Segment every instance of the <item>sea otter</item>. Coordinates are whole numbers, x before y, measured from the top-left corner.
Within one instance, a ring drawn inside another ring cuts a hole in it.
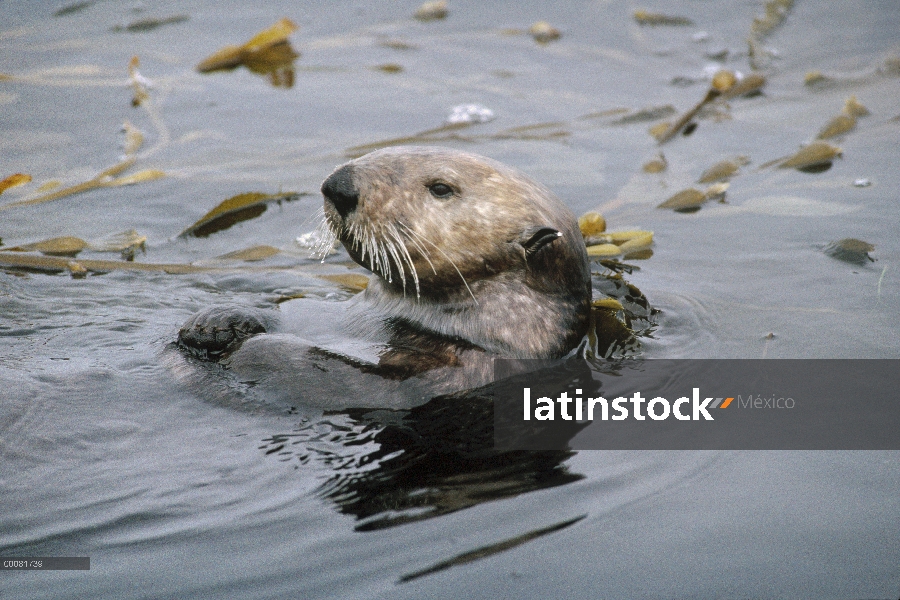
[[[592,289],[588,257],[575,217],[549,190],[514,169],[482,156],[443,148],[393,147],[373,152],[336,168],[323,182],[324,218],[331,240],[338,239],[353,260],[373,272],[367,289],[347,303],[296,299],[268,312],[238,307],[212,307],[190,318],[179,331],[177,346],[193,358],[219,363],[241,390],[267,388],[267,396],[328,408],[359,406],[412,406],[439,394],[480,386],[492,380],[492,358],[555,359],[567,355],[583,341],[589,326]]]

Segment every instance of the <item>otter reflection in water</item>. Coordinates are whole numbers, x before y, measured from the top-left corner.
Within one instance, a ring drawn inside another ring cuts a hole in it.
[[[564,462],[575,453],[567,448],[569,440],[588,424],[576,423],[544,429],[540,421],[504,425],[507,435],[519,435],[518,443],[528,447],[527,439],[539,439],[539,451],[504,451],[495,449],[494,426],[494,400],[497,394],[538,379],[545,394],[554,395],[581,387],[586,393],[596,393],[600,387],[587,360],[571,359],[539,371],[507,380],[509,386],[492,384],[481,389],[437,397],[409,411],[356,409],[328,415],[301,425],[294,432],[271,435],[260,448],[280,461],[304,463],[319,462],[334,470],[318,494],[334,503],[340,512],[356,517],[358,531],[370,531],[439,516],[483,503],[578,481],[584,476],[570,472]]]

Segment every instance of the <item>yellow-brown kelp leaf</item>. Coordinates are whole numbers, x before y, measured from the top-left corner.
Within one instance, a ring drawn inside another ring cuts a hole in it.
[[[443,19],[448,15],[447,3],[446,0],[436,0],[423,3],[415,12],[413,17],[421,21],[429,21]]]
[[[860,264],[864,264],[868,261],[875,261],[867,254],[875,250],[875,246],[867,242],[853,238],[845,238],[827,245],[823,251],[828,255],[842,261]]]
[[[74,261],[69,261],[67,264],[67,268],[73,278],[80,279],[86,277],[88,273],[88,269],[86,268],[78,262]]]
[[[623,254],[630,255],[650,248],[653,242],[653,232],[642,230],[627,230],[605,233],[599,233],[585,237],[588,256],[599,258],[610,258]]]
[[[723,69],[716,72],[713,76],[711,83],[712,88],[717,90],[722,93],[727,92],[737,83],[738,79],[736,75],[733,71]]]
[[[560,31],[545,21],[538,21],[529,28],[528,32],[538,43],[545,44],[558,39],[561,37]]]
[[[161,170],[149,169],[134,174],[113,179],[107,185],[114,186],[133,185],[139,183],[156,180],[165,177],[165,173]]]
[[[278,201],[292,201],[300,196],[296,194],[285,194],[275,195],[255,192],[236,195],[222,202],[181,233],[179,237],[193,236],[198,237],[207,237],[213,233],[229,228],[237,223],[255,218],[264,213],[269,202]]]
[[[592,307],[596,308],[600,308],[613,310],[617,311],[619,310],[623,310],[624,308],[620,301],[616,299],[607,297],[592,301]]]
[[[856,118],[845,114],[840,114],[829,121],[820,131],[817,136],[817,139],[827,139],[841,135],[850,131],[856,126]]]
[[[173,274],[188,274],[210,272],[252,272],[297,271],[297,265],[258,266],[254,265],[227,266],[213,267],[215,266],[170,263],[148,263],[107,260],[101,260],[83,259],[76,263],[91,272],[100,273],[116,271],[137,271]],[[0,267],[49,271],[64,271],[69,270],[69,265],[72,261],[65,257],[49,256],[39,256],[25,253],[7,252],[0,251]]]
[[[58,180],[50,180],[40,185],[36,190],[38,193],[42,193],[61,187],[62,182]]]
[[[871,114],[869,110],[863,105],[858,102],[855,96],[852,96],[846,100],[845,105],[842,112],[847,115],[854,117],[862,117]]]
[[[742,78],[738,78],[730,88],[723,95],[724,99],[729,99],[744,96],[750,96],[759,93],[766,83],[766,78],[762,74],[756,73],[750,73]]]
[[[361,274],[347,273],[349,274],[339,274],[319,275],[319,277],[337,284],[351,291],[356,292],[362,291],[367,288],[369,281],[369,277]]]
[[[649,174],[664,172],[667,168],[668,164],[664,155],[660,152],[657,157],[647,162],[642,166],[642,170],[646,173],[651,173]]]
[[[29,244],[9,248],[8,251],[17,252],[27,252],[36,251],[49,256],[64,256],[73,257],[89,246],[85,240],[75,237],[67,236],[52,238]]]
[[[609,357],[615,354],[620,354],[639,351],[640,345],[634,333],[618,316],[626,312],[619,302],[613,299],[600,299],[592,303],[591,312],[591,323],[588,333],[589,346],[598,357]]]
[[[222,260],[238,260],[248,262],[260,261],[280,253],[280,249],[267,245],[259,245],[244,249],[227,253],[216,258]]]
[[[796,153],[778,164],[778,168],[793,168],[807,172],[821,172],[826,170],[831,167],[833,159],[842,155],[842,151],[840,148],[823,141],[816,141],[804,147]]]
[[[749,159],[744,156],[738,156],[733,159],[725,160],[717,163],[702,173],[697,183],[711,183],[728,179],[739,171],[740,167],[749,163]]]
[[[371,68],[388,74],[393,74],[400,73],[404,70],[402,66],[396,63],[385,63]]]
[[[577,219],[582,236],[586,238],[598,234],[603,233],[606,229],[606,223],[605,219],[600,213],[594,212],[588,212]]]
[[[668,134],[672,126],[672,121],[665,121],[656,124],[650,127],[648,131],[650,135],[659,141],[663,136]]]
[[[665,130],[658,134],[651,132],[658,141],[659,145],[665,143],[683,130],[689,133],[688,129],[691,125],[694,118],[705,106],[720,96],[722,92],[712,86],[701,101],[685,113],[674,123]],[[693,131],[692,127],[689,131]]]
[[[657,13],[653,13],[643,9],[634,10],[633,17],[639,25],[658,26],[686,26],[693,25],[693,21],[687,18],[678,16],[671,16]]]
[[[825,75],[821,71],[815,70],[806,73],[804,77],[804,85],[811,87],[818,86],[830,82],[831,78]]]
[[[665,201],[657,206],[657,208],[667,209],[671,209],[677,212],[695,212],[708,200],[707,195],[703,192],[694,188],[690,188],[681,191],[675,194]]]
[[[627,254],[648,248],[653,244],[653,232],[647,231],[633,231],[631,232],[620,232],[629,234],[632,236],[622,241],[620,245],[620,249],[623,253]]]
[[[10,188],[26,184],[32,181],[32,177],[27,174],[17,173],[4,178],[0,183],[0,195],[6,190]]]
[[[618,245],[610,243],[604,243],[602,244],[598,244],[587,246],[586,249],[588,256],[595,257],[613,257],[621,255],[623,253]]]
[[[299,27],[289,19],[283,18],[271,27],[258,33],[242,46],[225,46],[199,63],[196,68],[201,74],[221,70],[230,70],[247,63],[253,63],[257,68],[261,68],[261,63],[283,60],[287,55],[292,54],[291,62],[298,55],[288,46],[286,53],[284,48],[269,55],[264,52],[278,46],[288,45],[288,38]]]

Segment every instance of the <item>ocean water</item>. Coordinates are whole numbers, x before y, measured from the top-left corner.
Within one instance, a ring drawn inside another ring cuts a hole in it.
[[[80,4],[0,3],[0,177],[26,172],[33,181],[0,194],[0,251],[54,237],[75,236],[95,245],[131,228],[147,238],[137,263],[209,266],[189,272],[114,270],[85,276],[0,266],[0,557],[90,556],[89,571],[0,572],[1,598],[563,597],[604,598],[897,598],[900,594],[900,456],[897,452],[565,451],[508,456],[456,453],[389,435],[353,413],[308,417],[214,403],[179,384],[162,358],[184,320],[204,306],[229,303],[263,306],[290,294],[340,302],[353,292],[316,275],[357,273],[340,253],[320,264],[294,241],[316,228],[320,182],[351,155],[399,139],[472,151],[511,164],[548,186],[578,214],[600,209],[613,230],[653,230],[653,253],[628,277],[660,312],[652,336],[641,339],[645,358],[900,359],[900,203],[900,37],[900,6],[895,2],[796,2],[748,56],[752,19],[766,14],[763,0],[656,2],[647,10],[691,19],[691,26],[640,26],[631,15],[643,5],[605,1],[485,3],[451,0],[445,20],[417,22],[414,3],[89,2]],[[671,106],[669,120],[700,102],[716,69],[750,73],[752,61],[767,78],[762,94],[718,103],[699,115],[695,131],[659,146],[639,112]],[[243,43],[284,16],[300,27],[290,38],[297,60],[274,75],[238,69],[201,75],[195,65],[224,45]],[[815,174],[763,166],[811,141],[852,95],[869,110],[850,131],[828,141],[843,151],[829,169]],[[6,206],[39,197],[48,181],[64,187],[87,181],[122,160],[125,121],[145,136],[126,175],[157,169],[165,176],[28,205]],[[722,202],[711,202],[689,215],[655,207],[696,180],[706,167],[736,156],[748,156]],[[300,195],[208,237],[178,236],[224,199],[247,192]],[[437,132],[455,105],[482,104],[497,116],[488,123]],[[825,249],[843,238],[859,238],[876,248],[856,263],[838,260]],[[220,261],[217,256],[264,243],[282,251],[260,262]],[[151,100],[134,108],[128,66],[134,55]],[[561,30],[561,38],[541,46],[524,31],[541,19]],[[663,173],[647,174],[641,166],[662,152],[669,166]],[[120,258],[88,249],[77,260]]]

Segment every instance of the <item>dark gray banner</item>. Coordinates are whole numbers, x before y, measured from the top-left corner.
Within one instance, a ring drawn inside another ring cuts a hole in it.
[[[90,557],[15,557],[13,558],[0,558],[0,569],[5,570],[90,570]]]
[[[500,450],[602,449],[705,450],[900,450],[900,360],[633,360],[591,363],[575,359],[556,363],[533,361],[496,361],[496,373],[500,381],[490,389],[494,401],[495,447]]]

